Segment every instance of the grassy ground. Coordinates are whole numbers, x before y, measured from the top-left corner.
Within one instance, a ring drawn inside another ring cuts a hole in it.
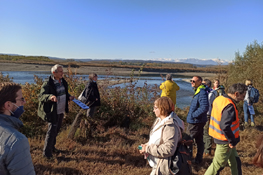
[[[44,136],[29,139],[32,157],[35,168],[37,174],[48,174],[52,175],[59,174],[71,174],[69,175],[78,174],[106,174],[117,175],[121,174],[130,175],[138,174],[145,175],[150,174],[151,169],[144,159],[139,153],[137,148],[139,144],[147,142],[150,124],[153,120],[149,118],[144,121],[148,126],[135,131],[113,127],[108,129],[104,128],[99,124],[95,127],[92,134],[87,138],[86,138],[83,130],[79,130],[77,139],[73,140],[67,139],[68,128],[64,128],[57,138],[57,148],[63,151],[58,154],[54,154],[54,158],[50,160],[44,159],[42,156],[42,151],[44,143]],[[254,144],[257,137],[263,131],[263,121],[260,114],[255,120],[257,125],[258,126],[245,128],[244,129],[242,124],[240,128],[244,130],[240,132],[241,141],[237,146],[237,150],[242,162],[242,170],[244,175],[257,175],[262,174],[263,170],[251,164],[252,158],[255,155],[256,151]],[[204,158],[204,162],[199,166],[192,166],[193,174],[198,175],[203,175],[212,161],[212,157]],[[228,166],[222,171],[221,175],[227,175],[231,174]]]

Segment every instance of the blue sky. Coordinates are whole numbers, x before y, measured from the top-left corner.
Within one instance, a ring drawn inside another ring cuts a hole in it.
[[[235,52],[239,51],[242,54],[248,44],[252,43],[256,40],[261,44],[263,40],[263,0],[0,0],[0,53],[49,56],[64,58],[118,59],[178,59],[187,58],[210,59],[217,58],[230,61],[235,58]]]

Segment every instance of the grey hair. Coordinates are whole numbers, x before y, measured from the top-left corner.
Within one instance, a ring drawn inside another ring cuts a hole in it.
[[[53,74],[53,72],[57,72],[58,67],[59,68],[63,68],[63,66],[58,64],[54,65],[51,69],[51,73]]]
[[[171,74],[167,74],[166,76],[166,80],[172,80],[172,75]]]
[[[247,86],[245,84],[241,83],[237,83],[232,85],[228,88],[228,93],[231,94],[235,94],[235,92],[239,92],[239,94],[241,94],[246,93],[247,89]]]
[[[89,75],[89,80],[91,80],[92,81],[94,77],[97,77],[97,74],[96,73],[92,73],[90,74]]]
[[[211,87],[211,81],[208,79],[204,79],[205,82],[207,86]]]

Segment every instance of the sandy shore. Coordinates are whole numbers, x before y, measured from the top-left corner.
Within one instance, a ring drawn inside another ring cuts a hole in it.
[[[121,68],[101,67],[81,66],[83,67],[76,68],[72,68],[73,73],[80,74],[85,74],[96,73],[99,75],[105,75],[126,76],[130,76],[132,73],[132,69],[128,68]],[[52,65],[34,64],[29,64],[9,63],[0,63],[0,72],[3,71],[31,71],[50,72]],[[211,78],[216,77],[216,74],[212,73],[194,72],[177,72],[173,73],[172,71],[173,76],[183,78],[184,80],[189,82],[189,81],[191,77],[197,75],[202,77],[203,78],[208,78],[213,79]],[[140,76],[161,76],[161,75],[165,77],[165,75],[169,72],[154,72],[142,71]],[[135,71],[134,74],[137,75],[139,71]],[[67,72],[67,69],[64,69],[65,72]]]

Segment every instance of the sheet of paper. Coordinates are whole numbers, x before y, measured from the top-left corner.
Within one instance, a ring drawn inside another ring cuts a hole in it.
[[[80,101],[76,99],[73,99],[75,100],[71,100],[74,102],[83,109],[89,109],[89,107]]]

